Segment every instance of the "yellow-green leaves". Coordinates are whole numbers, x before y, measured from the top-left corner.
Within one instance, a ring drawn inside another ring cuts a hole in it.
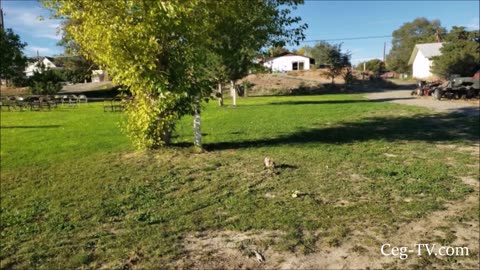
[[[273,37],[280,35],[288,36],[283,27],[292,21],[284,20],[276,10],[280,5],[298,0],[273,0],[257,2],[258,8],[252,9],[251,4],[244,0],[230,0],[226,1],[208,0],[106,0],[99,1],[84,0],[42,0],[45,6],[54,11],[55,16],[67,18],[75,23],[65,25],[64,31],[81,48],[80,52],[100,66],[105,67],[117,83],[128,86],[134,98],[127,108],[128,122],[125,129],[138,147],[157,147],[167,142],[175,121],[181,116],[191,112],[195,99],[208,97],[219,78],[223,78],[228,70],[230,77],[245,73],[255,52],[263,47]]]

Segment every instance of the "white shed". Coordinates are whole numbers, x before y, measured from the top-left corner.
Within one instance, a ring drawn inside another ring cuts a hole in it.
[[[314,59],[301,55],[290,53],[285,53],[279,56],[267,59],[262,64],[269,69],[274,72],[283,72],[297,70],[310,70],[310,64],[314,64]]]
[[[444,43],[427,43],[423,44],[417,44],[414,48],[408,63],[410,65],[412,65],[412,76],[416,78],[427,78],[433,75],[430,70],[432,66],[433,62],[432,57],[438,56],[442,55],[440,50]]]

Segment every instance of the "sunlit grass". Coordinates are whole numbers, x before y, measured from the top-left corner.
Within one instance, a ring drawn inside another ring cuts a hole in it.
[[[477,159],[469,153],[438,148],[437,144],[468,146],[478,138],[479,125],[476,119],[457,115],[432,116],[426,109],[369,101],[355,95],[325,95],[321,96],[277,97],[240,99],[236,108],[228,104],[220,109],[213,101],[205,106],[202,116],[202,131],[206,153],[197,154],[192,150],[191,117],[186,117],[178,123],[173,148],[147,152],[136,152],[120,129],[121,113],[103,113],[102,103],[82,104],[76,108],[61,107],[48,112],[1,112],[1,230],[2,268],[37,268],[53,269],[59,267],[122,268],[132,253],[141,254],[138,266],[148,268],[167,264],[183,255],[182,238],[190,232],[210,230],[232,230],[237,231],[278,230],[286,233],[277,248],[288,250],[311,250],[316,240],[310,238],[308,232],[323,231],[328,245],[340,245],[357,226],[369,226],[373,228],[393,228],[395,224],[419,218],[432,211],[441,208],[445,202],[460,199],[473,190],[459,180],[459,176],[478,176]],[[264,156],[272,157],[277,164],[276,174],[263,169]],[[295,199],[291,195],[296,189],[305,195]]]

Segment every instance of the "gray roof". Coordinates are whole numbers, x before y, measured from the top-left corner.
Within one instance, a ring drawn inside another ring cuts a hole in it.
[[[413,62],[419,50],[422,54],[422,55],[429,59],[435,56],[439,56],[441,55],[441,51],[440,50],[442,47],[444,43],[439,42],[435,43],[432,43],[416,44],[409,60],[409,65],[413,64]]]

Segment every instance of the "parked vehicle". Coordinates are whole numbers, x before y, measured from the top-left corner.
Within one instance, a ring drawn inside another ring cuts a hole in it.
[[[425,96],[429,96],[433,94],[434,89],[442,84],[442,81],[438,80],[430,82],[423,81],[419,81],[418,84],[418,88],[412,91],[411,94],[412,95]]]
[[[476,78],[475,79],[475,75],[471,77],[460,77],[457,75],[453,75],[450,79],[445,86],[440,86],[436,87],[433,91],[433,97],[438,100],[441,100],[443,97],[449,99],[458,99],[462,98],[463,99],[470,98],[479,97],[480,91],[480,79]]]

